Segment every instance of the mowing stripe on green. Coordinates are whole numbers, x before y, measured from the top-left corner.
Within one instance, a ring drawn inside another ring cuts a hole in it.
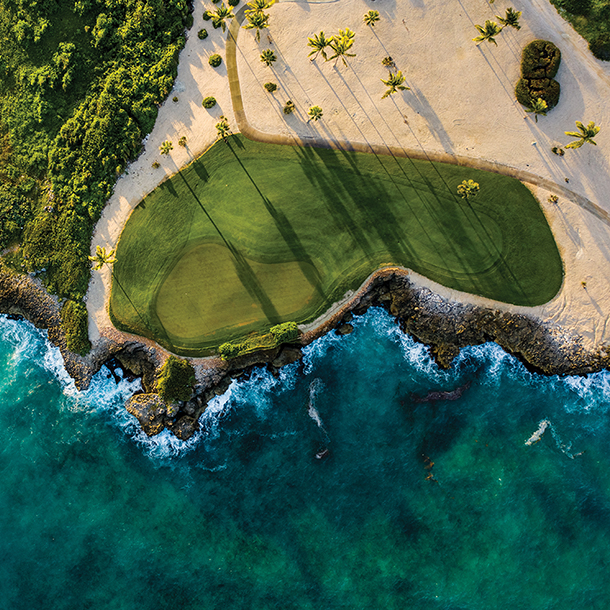
[[[302,323],[313,320],[380,266],[392,264],[408,267],[448,287],[517,305],[540,305],[557,294],[563,278],[562,262],[549,227],[536,200],[523,184],[510,177],[452,165],[369,154],[256,143],[237,135],[217,144],[181,172],[162,184],[139,204],[127,222],[118,245],[111,302],[111,316],[117,327],[152,338],[179,354],[195,356],[208,354],[221,343],[290,319]],[[457,186],[466,178],[480,183],[480,194],[468,202],[456,196]]]

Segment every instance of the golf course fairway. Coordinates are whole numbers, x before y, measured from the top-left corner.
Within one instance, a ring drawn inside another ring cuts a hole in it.
[[[390,265],[404,266],[448,287],[516,305],[535,306],[553,299],[562,284],[562,262],[552,234],[536,199],[521,182],[506,176],[458,166],[388,156],[257,143],[236,135],[218,142],[194,162],[150,193],[134,210],[126,224],[117,247],[110,307],[111,318],[118,328],[151,338],[180,355],[201,356],[214,352],[219,345],[285,321],[309,322],[322,314],[349,290],[355,290],[375,269]],[[470,178],[480,184],[480,194],[467,200],[457,197],[457,185]]]

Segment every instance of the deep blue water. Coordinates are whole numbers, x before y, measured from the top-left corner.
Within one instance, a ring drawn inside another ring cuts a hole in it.
[[[203,415],[204,431],[185,445],[165,435],[148,440],[121,405],[138,383],[115,383],[104,368],[86,393],[78,393],[62,369],[58,352],[28,323],[0,319],[0,608],[5,609],[304,609],[607,609],[610,605],[610,437],[609,426],[610,374],[606,372],[587,377],[547,378],[532,374],[494,344],[465,349],[450,371],[440,371],[423,347],[400,333],[386,313],[374,310],[355,321],[355,333],[341,338],[331,335],[308,347],[303,369],[288,367],[277,380],[263,372],[233,386]],[[471,383],[459,400],[418,403],[412,397],[434,390],[450,390]],[[525,444],[543,421],[550,422],[539,443]],[[326,446],[331,454],[324,460],[314,456]]]

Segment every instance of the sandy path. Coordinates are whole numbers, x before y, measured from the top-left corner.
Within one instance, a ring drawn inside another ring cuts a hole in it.
[[[582,335],[588,348],[609,341],[607,323],[610,300],[610,128],[603,129],[596,139],[599,145],[568,152],[562,159],[552,153],[550,147],[568,142],[562,131],[574,129],[574,120],[593,121],[609,128],[610,67],[590,56],[585,43],[545,0],[523,0],[514,7],[523,11],[521,31],[509,29],[498,36],[498,48],[486,43],[477,48],[471,40],[476,34],[473,24],[503,13],[509,3],[497,1],[491,7],[482,0],[387,0],[380,4],[363,0],[342,0],[332,3],[282,3],[271,8],[270,29],[263,31],[259,44],[251,33],[232,24],[236,45],[227,44],[227,55],[235,53],[235,61],[217,72],[207,65],[207,57],[214,51],[224,56],[224,38],[201,18],[203,3],[196,2],[195,23],[181,56],[176,88],[179,102],[166,101],[143,154],[122,176],[96,230],[92,244],[114,247],[132,208],[164,179],[212,144],[220,108],[210,113],[200,106],[202,97],[213,93],[228,120],[254,139],[292,143],[296,141],[450,161],[514,175],[525,181],[539,197],[564,259],[566,277],[560,294],[547,305],[535,308],[516,308],[447,289],[417,275],[417,282],[453,299],[528,313],[556,322]],[[557,78],[563,87],[560,104],[536,124],[514,99],[513,88],[519,76],[520,49],[534,38],[547,38],[561,47],[563,58]],[[346,66],[307,59],[306,37],[323,29],[328,36],[346,25],[356,31],[355,56]],[[110,279],[108,270],[95,274],[88,293],[91,341],[112,330],[107,312]],[[388,76],[379,60],[390,54],[404,74],[411,89],[381,101],[384,87],[379,78]],[[361,15],[371,8],[379,10],[382,19],[373,30],[361,23]],[[279,60],[269,69],[257,60],[261,49],[274,48]],[[306,110],[315,103],[324,109],[323,121],[308,124]],[[170,160],[159,156],[158,147],[165,138],[175,141]],[[281,109],[287,98],[295,103],[298,111],[286,118]],[[270,80],[280,85],[272,96],[261,85]],[[202,43],[195,34],[203,26],[211,35]],[[551,191],[561,197],[558,205],[545,203]],[[186,134],[189,148],[179,149],[176,139]],[[151,170],[154,159],[161,161],[164,169]],[[229,80],[235,113],[231,113]]]

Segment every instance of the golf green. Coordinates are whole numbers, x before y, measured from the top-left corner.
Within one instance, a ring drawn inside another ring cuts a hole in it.
[[[304,323],[317,318],[349,290],[356,289],[373,270],[386,265],[406,266],[448,287],[513,304],[534,306],[547,302],[558,292],[563,278],[562,262],[549,227],[537,201],[523,184],[509,177],[458,166],[379,155],[263,144],[235,135],[214,145],[209,151],[147,196],[135,209],[124,228],[117,248],[110,316],[119,328],[152,338],[179,354],[193,356],[209,354],[222,343],[288,320]],[[457,186],[467,178],[480,183],[480,194],[467,201],[457,197]]]

